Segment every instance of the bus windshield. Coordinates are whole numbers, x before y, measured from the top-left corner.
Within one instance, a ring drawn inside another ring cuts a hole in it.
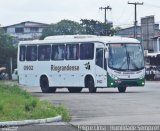
[[[108,64],[109,64],[108,66],[112,69],[123,71],[126,71],[131,70],[136,71],[140,70],[144,68],[144,59],[143,52],[141,44],[128,44],[124,43],[126,44],[110,44],[109,47],[109,57],[108,61],[109,60]]]

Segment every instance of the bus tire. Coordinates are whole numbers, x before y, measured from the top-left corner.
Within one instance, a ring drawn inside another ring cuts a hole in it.
[[[97,88],[95,88],[94,81],[93,77],[91,76],[86,76],[85,83],[85,88],[88,88],[90,93],[96,93]]]
[[[118,89],[119,93],[125,93],[127,87],[125,86],[118,86]]]
[[[55,88],[51,87],[53,88],[49,87],[49,85],[48,78],[46,76],[42,76],[40,80],[40,86],[43,93],[54,93],[56,90],[56,88]]]
[[[79,93],[83,90],[82,89],[81,87],[72,87],[68,88],[68,91],[71,93]]]

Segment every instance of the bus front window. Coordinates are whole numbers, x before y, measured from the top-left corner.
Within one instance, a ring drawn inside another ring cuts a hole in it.
[[[108,64],[109,64],[108,66],[113,69],[118,70],[124,71],[129,70],[140,70],[144,68],[144,60],[142,46],[139,44],[110,44],[109,49],[109,55]]]

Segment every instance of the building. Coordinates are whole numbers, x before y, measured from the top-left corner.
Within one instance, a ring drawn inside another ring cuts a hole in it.
[[[158,30],[159,32],[159,25],[155,24],[155,21],[154,16],[147,16],[143,18],[141,18],[141,26],[142,38],[142,42],[144,49],[150,51],[148,52],[152,52],[155,50],[153,49],[154,47],[153,39],[152,39],[157,33]]]
[[[19,41],[26,40],[30,40],[37,39],[41,36],[43,29],[47,27],[49,25],[47,24],[41,23],[29,21],[24,21],[26,22],[23,22],[16,24],[3,27],[5,31],[11,35],[12,36]]]
[[[154,16],[146,16],[148,17],[141,18],[141,26],[137,26],[136,30],[137,34],[137,39],[142,42],[142,43],[144,50],[148,50],[148,52],[153,52],[158,49],[155,49],[155,42],[154,42],[157,36],[160,36],[160,33],[159,24],[155,24]],[[116,34],[116,35],[124,37],[127,37],[134,38],[134,29],[135,29],[133,25],[132,27],[130,27],[123,29],[119,30]]]
[[[126,37],[133,38],[134,38],[134,29],[135,29],[133,25],[132,27],[124,28],[125,29],[121,29],[115,34],[118,36]],[[137,31],[137,39],[141,41],[141,26],[137,26],[136,31],[137,29],[136,33]]]
[[[160,52],[160,35],[158,35],[152,38],[153,42],[153,52],[158,53]]]

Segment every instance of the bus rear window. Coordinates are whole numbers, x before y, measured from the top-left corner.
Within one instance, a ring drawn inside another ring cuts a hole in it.
[[[25,61],[26,53],[26,47],[24,46],[20,46],[20,51],[19,60],[21,61]]]
[[[27,49],[26,56],[26,60],[29,61],[36,61],[37,59],[37,46],[28,46]]]
[[[89,60],[93,59],[94,55],[94,44],[92,43],[83,43],[85,44],[81,44],[80,47],[80,59],[83,60]]]

